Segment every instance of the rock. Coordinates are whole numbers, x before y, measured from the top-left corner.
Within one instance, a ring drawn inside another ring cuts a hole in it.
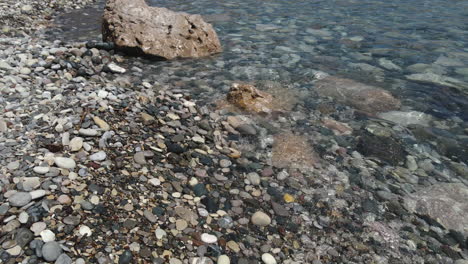
[[[463,233],[465,236],[468,235],[468,203],[466,202],[468,198],[468,187],[461,183],[440,183],[422,189],[414,193],[407,195],[404,199],[404,206],[409,212],[430,217],[431,219],[435,220],[448,229],[452,229]]]
[[[54,241],[52,241],[44,244],[44,245],[42,248],[42,255],[45,260],[51,262],[57,260],[58,258],[62,253],[62,249],[58,243]]]
[[[391,61],[387,59],[383,58],[378,59],[379,65],[388,70],[401,71],[402,69],[401,67],[395,64]]]
[[[114,73],[118,73],[122,74],[126,72],[126,69],[117,65],[118,64],[113,63],[109,63],[103,67],[103,71],[105,72]]]
[[[266,264],[276,264],[277,262],[274,257],[271,254],[267,253],[263,253],[261,259],[262,257],[262,261]]]
[[[22,250],[20,246],[18,245],[16,246],[15,246],[6,250],[7,253],[13,256],[17,256],[20,255],[20,254]]]
[[[21,7],[21,11],[26,13],[30,13],[28,12],[32,11],[33,7],[32,6],[28,4],[29,5],[25,5]]]
[[[213,244],[217,242],[218,239],[217,238],[215,235],[212,235],[207,233],[203,233],[201,236],[201,240],[205,243],[209,244]]]
[[[143,112],[142,114],[141,112],[141,117],[144,123],[145,124],[149,124],[155,121],[155,118],[152,116],[148,114]]]
[[[399,109],[401,104],[399,100],[394,97],[388,92],[380,88],[361,83],[348,79],[330,76],[326,76],[317,80],[315,84],[315,89],[320,96],[326,96],[331,97],[340,102],[351,106],[359,110],[370,113],[385,112]]]
[[[319,162],[318,156],[310,145],[307,139],[303,136],[290,133],[283,133],[275,135],[273,144],[272,153],[272,165],[279,168],[285,168],[289,167],[294,168],[310,168]]]
[[[424,126],[428,126],[430,121],[432,120],[432,116],[429,115],[421,112],[415,111],[410,111],[406,112],[400,111],[389,111],[391,112],[379,113],[377,116],[380,118],[391,121],[400,125],[407,126],[413,124],[421,125]]]
[[[45,196],[46,192],[47,191],[43,190],[39,189],[40,190],[35,190],[30,192],[31,198],[34,200],[42,197]]]
[[[230,264],[230,258],[226,255],[220,255],[217,260],[217,264]]]
[[[85,136],[96,136],[100,133],[95,129],[86,129],[83,128],[79,129],[79,134]]]
[[[39,174],[44,174],[48,173],[50,169],[49,167],[37,166],[33,168],[33,171]]]
[[[60,255],[55,262],[55,264],[72,264],[73,261],[72,260],[67,254],[64,253]]]
[[[8,200],[11,206],[21,207],[29,203],[32,199],[31,194],[26,192],[16,192],[8,198]]]
[[[47,243],[48,242],[55,241],[55,235],[52,231],[47,229],[48,230],[43,230],[40,234],[41,237],[43,241]]]
[[[390,136],[386,136],[376,135],[364,132],[359,138],[356,150],[360,153],[366,156],[374,157],[393,165],[397,165],[401,162],[405,160],[406,152],[402,143],[398,140]]]
[[[57,198],[57,201],[61,204],[71,204],[72,200],[71,199],[68,195],[63,194],[61,195]]]
[[[257,89],[252,85],[248,84],[242,84],[234,83],[231,87],[227,97],[228,102],[242,109],[250,112],[259,113],[270,113],[274,110],[273,107],[273,97],[269,94],[264,92]]]
[[[23,184],[23,189],[26,191],[30,191],[39,187],[41,183],[39,177],[26,177],[28,178],[24,178],[23,181],[22,186]]]
[[[89,159],[93,161],[101,161],[105,160],[107,156],[105,152],[104,151],[101,151],[97,152],[89,156]]]
[[[145,156],[145,153],[143,152],[138,152],[134,154],[134,161],[137,163],[142,165],[147,164]]]
[[[264,227],[270,225],[271,221],[271,219],[268,215],[263,212],[259,211],[258,211],[252,215],[251,219],[252,223],[258,226]]]
[[[20,213],[18,217],[18,221],[23,224],[27,223],[27,222],[29,218],[29,216],[27,212],[24,211]]]
[[[82,236],[90,236],[92,235],[92,231],[91,230],[88,226],[84,225],[83,225],[81,226],[80,226],[79,230],[79,234]]]
[[[119,259],[118,264],[128,264],[132,263],[133,260],[133,256],[130,250],[125,250],[119,257]]]
[[[83,138],[79,137],[74,137],[69,143],[70,150],[74,152],[78,151],[82,148],[84,140]]]
[[[176,222],[176,229],[180,231],[181,231],[187,228],[188,226],[188,225],[187,221],[186,221],[182,219],[178,219]]]
[[[247,173],[247,178],[253,186],[254,185],[260,185],[261,179],[259,175],[257,174],[259,173],[252,172],[248,174]]]
[[[144,0],[111,0],[107,2],[103,18],[103,40],[107,42],[113,42],[118,49],[155,56],[166,59],[183,58],[193,58],[207,56],[222,51],[221,46],[216,33],[211,25],[203,21],[201,15],[192,15],[185,13],[174,12],[165,8],[149,7]]]
[[[2,60],[1,62],[0,60],[0,69],[5,70],[9,70],[13,68],[7,63],[8,62]]]
[[[352,128],[348,125],[329,118],[325,118],[322,120],[322,124],[333,131],[335,135],[350,135],[352,132]]]
[[[76,164],[74,160],[70,158],[60,157],[55,157],[55,159],[54,160],[56,165],[61,168],[68,169],[72,169],[76,167]]]
[[[99,117],[97,116],[93,116],[93,120],[97,126],[98,125],[103,131],[107,131],[111,129],[110,128],[109,124]],[[125,73],[125,70],[124,71]]]
[[[449,87],[456,88],[462,90],[468,89],[468,83],[464,82],[461,81],[457,79],[432,72],[427,72],[423,73],[419,73],[408,75],[406,77],[407,79],[420,82],[436,84]]]

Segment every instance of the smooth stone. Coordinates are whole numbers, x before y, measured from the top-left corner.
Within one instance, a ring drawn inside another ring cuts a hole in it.
[[[24,211],[20,213],[18,217],[18,221],[23,224],[27,223],[27,222],[29,218],[29,216],[27,212]]]
[[[230,258],[226,255],[220,255],[217,260],[217,264],[230,264]]]
[[[118,264],[128,264],[132,263],[133,259],[133,256],[130,250],[127,250],[119,256],[119,259]]]
[[[263,253],[261,259],[262,257],[262,261],[266,264],[276,264],[277,262],[275,258],[270,254],[268,253]]]
[[[253,186],[254,185],[260,185],[261,180],[260,176],[256,173],[254,172],[250,172],[252,173],[247,174],[247,178]]]
[[[83,129],[79,129],[79,134],[85,136],[96,136],[100,133],[95,129],[87,129],[81,128]]]
[[[406,112],[402,111],[391,111],[389,112],[379,113],[377,116],[380,118],[391,121],[400,125],[406,126],[414,124],[416,124],[424,126],[429,126],[429,122],[432,120],[432,116],[421,112],[415,111],[410,111]]]
[[[104,66],[103,70],[107,72],[116,73],[121,73],[121,74],[126,72],[126,69],[117,65],[118,64],[112,63],[110,63],[105,66]]]
[[[57,260],[60,255],[62,254],[62,249],[58,242],[52,241],[44,244],[44,245],[42,248],[42,255],[45,260],[51,262]]]
[[[58,167],[66,169],[72,169],[76,167],[76,163],[73,159],[69,158],[61,157],[55,157],[55,163]]]
[[[61,204],[70,204],[72,201],[70,197],[67,195],[64,194],[60,195],[57,199],[57,201]]]
[[[160,240],[161,239],[167,235],[167,233],[162,229],[159,228],[155,230],[155,234],[156,238]]]
[[[181,231],[187,228],[188,226],[188,225],[187,221],[186,221],[182,219],[178,219],[176,222],[176,229],[180,231]]]
[[[32,197],[30,193],[24,192],[17,192],[8,198],[8,200],[11,206],[21,207],[29,203],[32,199]]]
[[[40,190],[35,190],[30,192],[30,193],[32,200],[34,200],[42,197],[46,195],[46,191],[44,190],[38,189]]]
[[[57,259],[55,262],[55,264],[71,264],[73,263],[72,259],[67,255],[68,254],[62,253]]]
[[[55,241],[55,235],[52,231],[47,229],[48,230],[43,230],[40,234],[41,237],[43,241],[47,243],[48,242]]]
[[[149,179],[148,181],[151,185],[156,186],[157,186],[161,185],[161,181],[160,180],[156,178],[151,178],[153,179]]]
[[[217,238],[215,235],[212,235],[207,233],[203,233],[201,236],[201,240],[205,243],[210,244],[216,243],[218,239]]]
[[[102,119],[96,116],[95,117],[94,115],[93,120],[96,124],[97,125],[104,131],[109,131],[110,129],[110,127],[108,123],[107,123]]]
[[[18,245],[14,247],[6,250],[6,252],[13,256],[16,256],[20,255],[20,254],[22,250],[20,246]]]
[[[138,164],[139,164],[143,165],[147,163],[146,160],[144,152],[138,152],[134,154],[134,161]]]
[[[259,211],[258,211],[252,215],[251,219],[252,223],[258,226],[264,227],[270,225],[271,223],[271,219],[268,215],[263,212]]]
[[[23,247],[28,244],[33,240],[34,236],[34,234],[29,230],[25,228],[22,228],[18,229],[16,234],[15,241],[19,246]]]
[[[80,137],[74,137],[69,143],[70,150],[74,152],[79,151],[83,146],[84,139]]]
[[[104,151],[100,151],[98,152],[93,154],[89,156],[89,159],[93,161],[101,161],[105,160],[107,156],[105,152]]]
[[[32,225],[30,228],[31,231],[35,233],[33,234],[37,236],[44,230],[48,226],[43,222],[37,222],[33,224]]]
[[[45,174],[49,172],[50,168],[48,167],[37,166],[33,168],[33,171],[39,174]]]
[[[27,75],[31,73],[31,70],[28,68],[21,68],[20,71],[21,74]]]
[[[23,181],[22,186],[23,184],[23,189],[27,191],[30,191],[39,187],[41,183],[39,177],[26,177],[28,178],[24,178]]]

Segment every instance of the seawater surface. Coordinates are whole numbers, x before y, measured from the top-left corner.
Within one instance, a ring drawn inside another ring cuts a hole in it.
[[[215,92],[225,92],[232,81],[250,81],[267,80],[280,82],[294,89],[308,89],[315,70],[321,70],[333,75],[343,76],[387,89],[400,98],[406,108],[427,113],[439,118],[449,118],[458,117],[464,121],[468,120],[466,93],[468,87],[468,2],[435,0],[410,1],[394,0],[390,1],[362,0],[292,1],[288,0],[264,1],[245,0],[217,1],[198,0],[190,1],[150,0],[149,4],[178,11],[201,14],[214,26],[222,42],[224,52],[211,58],[196,60],[180,60],[172,62],[158,62],[142,61],[145,65],[145,75],[156,79],[161,83],[188,82],[196,93],[211,95]],[[56,21],[64,31],[61,36],[68,40],[87,40],[99,39],[100,30],[99,19],[104,3],[100,2],[93,7],[61,16]],[[408,74],[427,73],[456,79],[458,87],[448,87],[432,81],[425,82],[408,80]]]

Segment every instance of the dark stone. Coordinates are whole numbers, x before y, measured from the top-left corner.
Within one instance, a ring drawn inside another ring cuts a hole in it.
[[[369,212],[373,213],[377,215],[379,211],[378,204],[376,201],[368,199],[367,199],[362,202],[362,207],[365,212]]]
[[[20,246],[23,247],[28,244],[33,240],[34,236],[34,235],[29,229],[23,228],[21,228],[17,230],[15,238],[16,243]]]
[[[163,208],[159,207],[156,207],[152,209],[152,213],[158,216],[163,216],[165,214],[165,210]]]
[[[211,213],[215,213],[219,210],[219,206],[218,204],[213,198],[209,197],[206,197],[201,200],[201,201],[206,207],[207,211]]]
[[[128,264],[132,263],[133,259],[133,256],[130,250],[125,250],[119,257],[119,259],[118,264]]]
[[[193,185],[193,190],[194,194],[198,197],[200,197],[204,195],[207,195],[208,192],[204,184],[203,183],[199,183],[194,186]]]
[[[113,50],[115,47],[114,43],[110,42],[99,42],[91,41],[86,43],[86,48],[91,49],[93,48],[105,50]]]
[[[185,152],[186,150],[181,145],[173,143],[169,143],[169,145],[166,141],[166,144],[168,152],[171,152],[177,154],[181,154]]]
[[[356,148],[358,152],[366,156],[374,157],[386,162],[390,164],[395,166],[404,161],[406,156],[406,152],[403,146],[400,142],[395,139],[391,137],[381,136],[372,135],[368,133],[362,133]]]

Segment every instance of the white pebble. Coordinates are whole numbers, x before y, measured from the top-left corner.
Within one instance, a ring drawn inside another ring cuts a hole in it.
[[[88,226],[84,225],[82,225],[81,227],[80,225],[79,232],[81,236],[90,236],[92,235],[92,231],[91,230]]]
[[[212,235],[207,233],[203,233],[201,236],[201,240],[205,243],[210,244],[216,243],[218,239],[217,238],[215,235]]]
[[[276,264],[277,262],[275,258],[270,254],[268,253],[264,253],[261,258],[262,258],[262,261],[266,264]]]
[[[42,230],[44,231],[40,232],[40,235],[44,243],[48,242],[55,241],[55,235],[52,231],[47,229],[48,230]]]

